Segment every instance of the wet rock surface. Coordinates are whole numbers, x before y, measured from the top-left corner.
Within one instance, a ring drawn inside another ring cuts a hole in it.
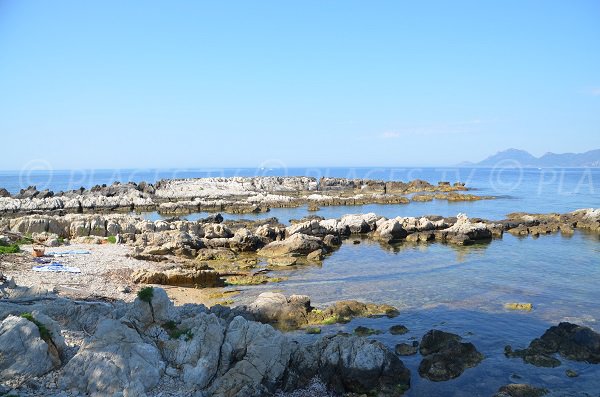
[[[556,367],[562,363],[552,355],[558,353],[563,357],[570,360],[587,362],[592,364],[596,364],[600,363],[600,334],[587,327],[581,326],[566,322],[562,322],[555,326],[550,327],[540,338],[534,339],[526,349],[518,350],[513,350],[509,345],[505,349],[505,354],[509,357],[520,357],[527,363],[537,366],[544,367]]]
[[[432,330],[423,336],[419,347],[419,351],[424,357],[419,366],[419,374],[424,377],[432,381],[446,381],[460,376],[466,369],[478,365],[483,359],[483,355],[479,353],[473,344],[460,342],[461,338],[457,335],[437,330]]]

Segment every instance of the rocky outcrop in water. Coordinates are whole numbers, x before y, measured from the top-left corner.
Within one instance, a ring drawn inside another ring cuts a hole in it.
[[[419,180],[406,183],[400,182],[387,182],[363,179],[323,178],[318,181],[314,178],[302,177],[235,177],[231,178],[207,178],[162,180],[153,185],[144,182],[96,186],[89,190],[83,189],[56,193],[45,190],[41,192],[32,186],[11,197],[6,190],[0,191],[0,214],[56,211],[73,212],[156,210],[162,213],[179,214],[203,211],[218,211],[236,213],[264,212],[274,207],[297,207],[303,205],[321,206],[330,205],[360,205],[373,203],[388,204],[408,203],[410,201],[404,195],[416,192],[453,192],[467,189],[461,184],[440,184],[436,186]],[[450,200],[450,196],[442,198]]]
[[[467,369],[478,365],[483,359],[483,355],[479,353],[472,343],[462,343],[461,338],[457,335],[437,330],[431,330],[424,335],[419,346],[419,351],[424,357],[419,366],[419,375],[433,381],[446,381],[458,377]]]
[[[505,354],[509,357],[520,357],[527,363],[541,367],[556,367],[562,363],[552,355],[558,353],[563,357],[570,360],[587,362],[592,364],[596,364],[600,363],[600,334],[587,327],[581,326],[566,322],[562,322],[555,326],[550,327],[540,338],[533,339],[528,348],[520,350],[513,350],[509,345],[505,349]]]
[[[578,210],[564,214],[536,214],[514,213],[508,215],[508,219],[502,222],[509,233],[516,235],[530,235],[534,237],[538,237],[542,235],[560,232],[564,235],[571,235],[575,228],[600,233],[600,209],[595,209],[591,208]]]
[[[235,308],[234,312],[264,323],[273,324],[280,328],[287,329],[294,329],[311,325],[341,323],[348,322],[354,318],[359,317],[381,316],[394,317],[399,314],[397,309],[389,305],[381,304],[365,303],[351,300],[347,301],[339,301],[321,310],[311,306],[310,297],[303,295],[292,295],[288,297],[280,293],[266,292],[259,295],[255,301],[249,305]]]

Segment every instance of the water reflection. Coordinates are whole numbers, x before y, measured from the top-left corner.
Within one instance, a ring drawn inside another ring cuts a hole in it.
[[[506,359],[503,354],[504,345],[524,347],[534,338],[539,336],[550,326],[562,321],[569,321],[599,329],[600,310],[597,284],[600,279],[599,240],[596,234],[577,231],[568,239],[558,234],[541,236],[537,239],[516,237],[509,234],[490,243],[461,247],[436,243],[383,245],[367,239],[360,239],[360,245],[349,241],[324,260],[322,266],[300,267],[276,271],[275,274],[290,277],[283,283],[243,288],[240,302],[249,302],[262,291],[279,290],[286,294],[306,294],[312,296],[313,304],[320,307],[341,299],[354,299],[395,305],[402,313],[398,318],[357,319],[349,324],[325,327],[324,332],[351,331],[358,325],[384,330],[395,324],[405,324],[411,331],[408,335],[396,336],[386,333],[375,337],[393,348],[396,343],[419,338],[429,329],[438,328],[457,333],[476,344],[486,358],[480,366],[466,371],[460,378],[447,382],[435,383],[419,378],[417,370],[419,356],[403,358],[413,373],[413,386],[407,396],[490,396],[502,385],[512,382],[528,383],[549,388],[559,395],[576,395],[583,390],[596,395],[600,387],[600,365],[595,366],[563,360],[563,366],[554,369],[538,368],[525,364],[520,359]],[[516,312],[505,309],[504,304],[510,302],[532,303],[534,308],[532,312]],[[575,369],[581,375],[574,380],[564,375],[567,368]],[[301,340],[311,338],[297,332],[294,336]]]

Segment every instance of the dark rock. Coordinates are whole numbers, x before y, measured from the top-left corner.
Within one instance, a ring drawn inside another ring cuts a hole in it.
[[[354,333],[358,336],[369,336],[374,335],[381,334],[381,331],[362,326],[359,326],[355,328]]]
[[[405,334],[409,331],[408,328],[403,325],[395,325],[391,327],[390,328],[389,330],[392,335],[400,335]]]
[[[552,368],[560,366],[562,364],[559,360],[544,352],[537,351],[533,349],[526,349],[513,351],[510,346],[505,346],[505,353],[506,357],[512,358],[517,357],[522,358],[524,362],[540,367],[547,367]]]
[[[309,380],[318,376],[333,392],[341,394],[350,393],[394,397],[401,396],[410,386],[410,372],[404,365],[400,359],[379,342],[345,335],[337,335],[323,338],[318,342],[310,346],[305,350],[297,350],[292,357],[290,367],[285,382],[287,390],[294,390],[298,385],[307,384]]]
[[[425,356],[419,366],[419,375],[433,381],[443,381],[455,378],[461,375],[465,369],[473,367],[479,364],[483,359],[483,355],[479,353],[472,343],[460,343],[461,338],[457,335],[437,330],[430,330],[423,338],[420,345],[420,353]]]
[[[46,198],[52,197],[54,196],[54,192],[50,191],[47,189],[44,190],[38,193],[37,198],[43,199]]]
[[[340,237],[335,235],[329,234],[323,238],[323,242],[326,247],[333,248],[338,247],[342,243]]]
[[[541,397],[547,394],[549,390],[535,387],[525,384],[509,384],[511,385],[502,386],[498,391],[493,397]]]
[[[431,354],[436,353],[447,347],[450,343],[454,342],[458,342],[462,339],[458,335],[434,329],[435,330],[431,330],[424,335],[420,344],[420,353],[424,356]]]
[[[30,199],[36,197],[39,193],[36,187],[37,186],[30,186],[26,189],[21,189],[18,195],[16,195],[16,198],[23,199]]]
[[[197,222],[202,224],[203,223],[222,223],[224,218],[223,217],[220,213],[216,213],[218,214],[211,215],[207,217],[199,219],[198,220]]]
[[[408,356],[417,354],[419,343],[415,341],[412,344],[404,343],[397,344],[395,347],[395,351],[397,355],[404,356]]]
[[[11,197],[11,195],[9,191],[4,188],[0,188],[0,197]]]
[[[537,366],[550,367],[555,367],[560,365],[560,361],[551,355],[557,353],[568,360],[582,361],[594,364],[600,363],[600,334],[587,327],[581,326],[567,322],[563,322],[556,326],[552,326],[539,338],[534,339],[526,349],[518,350],[513,351],[509,345],[505,349],[505,354],[509,357],[520,357],[526,362]]]

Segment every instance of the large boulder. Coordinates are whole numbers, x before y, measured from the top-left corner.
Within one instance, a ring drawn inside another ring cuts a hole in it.
[[[390,317],[396,316],[399,312],[394,307],[383,304],[364,303],[357,301],[339,301],[322,310],[318,310],[312,307],[309,295],[292,295],[288,297],[280,293],[266,292],[260,294],[254,302],[247,306],[235,309],[241,314],[250,314],[253,319],[265,323],[273,324],[282,329],[294,329],[313,324],[324,324],[342,322],[347,322],[356,317],[363,317],[383,315]]]
[[[167,294],[163,289],[159,288],[145,287],[147,292],[143,299],[138,295],[130,307],[123,320],[128,322],[139,331],[143,332],[156,325],[165,323],[171,321],[177,320],[177,311],[173,310],[173,303],[169,298]]]
[[[373,213],[366,214],[352,214],[343,216],[340,220],[341,227],[347,227],[351,233],[355,234],[366,233],[376,229],[376,223],[378,219],[377,215]]]
[[[248,229],[244,228],[240,228],[235,232],[234,236],[230,239],[229,246],[232,249],[238,252],[253,252],[264,246],[263,240],[259,236],[251,234]]]
[[[145,391],[157,385],[165,369],[165,365],[158,350],[154,345],[144,342],[137,332],[120,321],[105,318],[98,326],[94,335],[84,342],[77,353],[67,364],[63,369],[59,384],[61,388],[68,389],[74,388],[86,393],[92,397],[109,396],[144,396]]]
[[[276,390],[281,383],[288,367],[294,345],[285,336],[268,325],[248,321],[239,316],[233,319],[228,326],[222,348],[218,375],[208,390],[209,395],[216,397],[246,397],[267,395]]]
[[[28,319],[9,315],[0,324],[0,381],[8,380],[17,376],[32,377],[36,377],[41,376],[53,369],[57,368],[61,363],[60,358],[55,348],[49,347],[53,344],[49,330],[45,329],[40,333],[41,330],[39,325]]]
[[[278,327],[286,329],[291,328],[296,328],[308,324],[308,313],[313,309],[310,305],[310,298],[307,296],[297,295],[293,295],[288,298],[280,293],[266,292],[260,294],[255,301],[246,307],[246,310],[250,312],[256,320],[264,323],[277,324]]]
[[[387,243],[397,241],[407,236],[407,231],[405,230],[397,219],[389,219],[377,223],[377,228],[373,235],[377,239],[381,240]]]
[[[310,220],[292,225],[286,228],[286,234],[289,236],[298,233],[322,237],[328,234],[339,235],[344,235],[349,234],[348,226],[335,219],[320,220],[319,218]]]
[[[230,229],[226,226],[222,224],[218,223],[212,223],[204,225],[204,237],[208,239],[217,238],[229,238],[234,236]]]
[[[460,376],[466,369],[478,365],[483,359],[483,355],[479,353],[472,343],[460,343],[461,338],[457,335],[437,330],[431,330],[424,335],[420,344],[420,352],[424,357],[419,366],[419,374],[424,377],[432,381],[446,381]]]
[[[337,335],[323,338],[317,342],[303,349],[298,349],[294,352],[284,388],[290,390],[307,383],[310,379],[317,376],[332,389],[339,393],[354,393],[383,396],[399,396],[410,387],[410,372],[395,355],[379,342],[353,336]]]
[[[218,370],[221,350],[225,336],[225,328],[214,314],[201,313],[191,318],[185,319],[181,324],[177,325],[178,334],[176,338],[171,338],[160,343],[161,352],[169,364],[174,368],[182,368],[182,381],[189,387],[202,389],[208,386],[215,376]]]
[[[493,235],[492,230],[493,227],[482,222],[471,222],[467,216],[463,214],[459,214],[457,217],[457,221],[451,226],[445,229],[437,231],[436,235],[441,241],[459,245],[467,245],[476,242],[474,241],[491,239]]]
[[[271,258],[286,256],[305,256],[316,250],[323,248],[323,243],[321,239],[304,234],[296,233],[283,240],[271,242],[257,252],[259,255],[264,257]]]

